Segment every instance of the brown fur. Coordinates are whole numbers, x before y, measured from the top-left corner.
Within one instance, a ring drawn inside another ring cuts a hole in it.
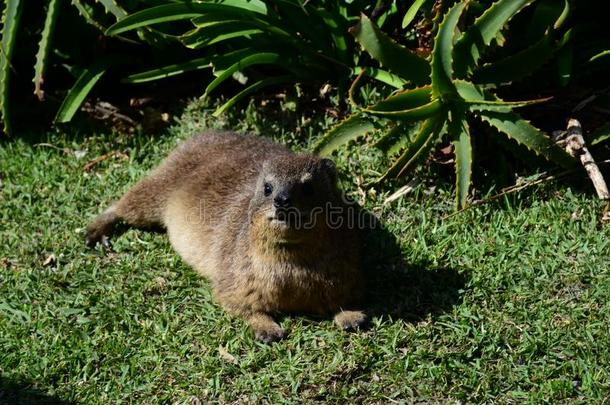
[[[217,301],[231,313],[244,317],[254,330],[257,338],[267,342],[283,338],[284,332],[271,316],[279,312],[292,313],[335,314],[335,322],[344,329],[357,328],[365,319],[364,313],[353,309],[362,295],[362,276],[360,268],[360,244],[358,232],[346,226],[348,211],[336,186],[334,167],[330,161],[310,155],[297,155],[286,148],[263,138],[211,132],[195,137],[179,146],[158,168],[128,191],[121,199],[93,221],[87,228],[87,243],[106,242],[118,220],[137,227],[161,226],[167,230],[171,243],[186,262],[211,281]],[[290,221],[283,222],[272,202],[283,189],[296,209],[305,219],[316,216],[315,225],[309,229],[297,229]],[[327,202],[342,209],[343,227],[330,227],[325,220],[326,211],[313,207],[326,207]],[[270,196],[264,196],[265,181],[275,189]]]

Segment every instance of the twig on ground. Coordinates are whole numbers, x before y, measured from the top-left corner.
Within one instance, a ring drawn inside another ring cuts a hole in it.
[[[90,172],[93,168],[94,166],[103,161],[112,157],[115,157],[124,159],[128,159],[128,155],[122,152],[118,151],[113,151],[97,157],[91,160],[84,165],[83,170],[86,172]]]
[[[413,179],[408,183],[404,186],[398,189],[398,190],[388,197],[387,197],[383,203],[383,205],[387,205],[405,195],[411,192],[419,183],[419,179],[414,178],[416,179]]]
[[[64,153],[69,154],[70,152],[70,150],[66,148],[61,148],[49,143],[38,143],[33,145],[36,147],[47,147],[55,149]]]
[[[550,175],[531,181],[505,188],[499,193],[488,198],[475,201],[469,205],[459,210],[446,215],[441,218],[443,220],[450,218],[476,206],[479,206],[496,200],[506,195],[520,191],[528,187],[543,183],[548,181],[552,181],[574,173],[580,170],[580,168],[575,168],[573,169],[567,169],[556,174]],[[610,202],[606,207],[604,214],[610,221]],[[598,164],[606,164],[610,163],[610,159],[594,163]]]
[[[565,150],[571,155],[579,158],[588,175],[591,180],[599,198],[603,200],[610,200],[610,194],[603,176],[600,171],[591,154],[586,146],[582,133],[582,127],[578,120],[574,119],[570,119],[568,122],[568,126],[565,141]]]
[[[606,205],[603,211],[600,221],[605,223],[610,221],[610,193],[602,174],[594,160],[585,143],[582,133],[582,127],[578,120],[571,118],[568,122],[568,127],[566,132],[565,145],[566,151],[573,156],[579,158],[589,177],[595,189],[597,194],[600,199],[606,201]]]
[[[567,131],[556,131],[553,135],[554,140],[566,150],[571,156],[578,157],[592,182],[597,194],[599,198],[607,202],[601,218],[602,223],[610,221],[610,193],[602,174],[597,164],[586,146],[582,133],[582,127],[578,120],[569,118],[568,122]],[[554,180],[580,170],[580,168],[569,169],[554,175],[550,175],[533,181],[507,188],[498,194],[483,200],[476,201],[466,207],[445,216],[441,219],[446,219],[458,214],[472,207],[480,205],[497,199],[508,194],[516,192],[528,187],[548,181]],[[610,159],[598,163],[610,163]]]

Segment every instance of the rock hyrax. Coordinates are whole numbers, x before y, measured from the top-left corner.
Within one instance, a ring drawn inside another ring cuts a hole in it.
[[[354,214],[337,187],[335,167],[332,161],[307,154],[296,154],[284,147],[262,137],[246,136],[228,132],[210,132],[195,137],[183,143],[147,177],[135,185],[117,202],[100,215],[87,227],[86,240],[89,245],[106,241],[119,221],[135,227],[162,227],[166,229],[171,243],[184,260],[211,281],[216,299],[225,309],[246,319],[260,340],[268,342],[283,338],[284,332],[271,316],[278,313],[305,313],[334,316],[335,322],[343,329],[357,328],[366,318],[358,306],[363,292],[363,277],[360,267],[360,236],[349,216]]]

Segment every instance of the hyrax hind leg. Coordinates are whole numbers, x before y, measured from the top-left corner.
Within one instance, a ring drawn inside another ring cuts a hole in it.
[[[162,214],[166,192],[163,191],[163,182],[153,176],[140,181],[133,187],[117,202],[113,204],[97,217],[87,226],[85,234],[85,241],[87,245],[92,246],[98,243],[108,246],[108,238],[115,233],[117,223],[122,222],[132,227],[150,228],[162,226]]]
[[[341,329],[346,330],[355,330],[357,329],[366,322],[366,314],[361,311],[355,311],[351,310],[345,311],[342,310],[335,315],[334,321]]]

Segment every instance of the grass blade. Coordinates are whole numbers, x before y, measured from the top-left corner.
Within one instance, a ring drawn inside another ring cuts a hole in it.
[[[425,2],[427,0],[415,0],[409,8],[405,14],[405,15],[402,21],[402,27],[403,29],[407,27],[412,21],[421,7]]]
[[[328,155],[335,150],[351,141],[356,139],[375,129],[374,122],[372,118],[364,116],[362,113],[355,113],[339,123],[327,132],[313,148],[314,152],[324,155]]]
[[[595,145],[610,139],[610,122],[609,122],[597,129],[592,133],[590,135],[590,139],[592,139],[591,144],[591,145]]]
[[[563,167],[570,168],[575,164],[575,159],[568,154],[541,131],[515,113],[509,112],[482,111],[476,114],[480,119],[494,127],[506,135],[524,146],[538,155]]]
[[[206,13],[213,12],[219,12],[232,13],[236,16],[249,16],[253,18],[255,14],[246,9],[236,7],[221,3],[173,3],[145,9],[127,16],[114,24],[106,30],[106,35],[112,36],[141,27],[159,23],[188,19],[198,17]]]
[[[239,9],[263,15],[268,15],[268,10],[265,1],[261,0],[216,0],[215,3],[224,5],[229,6],[235,9]]]
[[[59,109],[55,118],[55,123],[62,123],[69,122],[77,111],[93,87],[106,71],[109,65],[107,61],[102,61],[84,70],[79,77],[64,99]]]
[[[272,77],[264,79],[254,83],[234,96],[216,110],[213,114],[214,117],[217,117],[221,115],[228,109],[243,98],[252,93],[266,87],[287,82],[294,80],[294,76],[290,75],[284,75],[282,76]]]
[[[592,56],[588,61],[589,62],[593,62],[601,58],[605,58],[604,57],[610,56],[610,50],[605,50],[600,52],[599,52]]]
[[[322,23],[319,27],[323,27],[328,31],[328,35],[332,38],[335,51],[339,60],[346,64],[350,64],[350,57],[353,58],[349,51],[348,39],[352,40],[346,36],[346,32],[340,24],[339,19],[334,15],[332,15],[327,11],[321,8],[313,10],[318,14]],[[319,47],[321,51],[325,51],[328,48],[327,39],[323,37],[322,38],[318,37],[315,43],[317,47]],[[318,30],[307,29],[305,32],[309,32],[311,31],[318,32]],[[329,53],[332,52],[332,47]]]
[[[10,75],[12,68],[11,61],[14,50],[14,46],[18,27],[22,9],[22,4],[20,0],[6,0],[6,5],[2,14],[2,39],[0,49],[0,118],[3,124],[3,132],[8,135],[12,135],[12,124],[9,103],[9,87]]]
[[[234,72],[240,71],[250,66],[258,64],[273,64],[282,60],[282,56],[277,53],[267,52],[269,53],[258,53],[247,57],[241,60],[229,67],[220,74],[209,84],[205,90],[204,97],[206,97],[219,85],[228,78],[232,76]]]
[[[44,81],[44,72],[46,65],[46,61],[49,49],[51,35],[52,35],[57,18],[58,5],[58,0],[50,0],[47,10],[44,26],[41,34],[41,38],[38,46],[38,50],[36,55],[35,74],[33,79],[34,87],[34,93],[41,102],[44,98],[44,91],[41,89]]]
[[[453,95],[457,93],[453,80],[453,47],[455,31],[457,24],[466,4],[462,2],[458,2],[448,11],[440,25],[437,35],[434,42],[434,47],[432,51],[431,70],[432,95],[444,99],[449,95]]]
[[[240,21],[227,21],[215,25],[203,28],[199,28],[184,35],[180,39],[183,44],[189,48],[196,49],[204,47],[230,39],[264,33],[261,29],[254,27],[252,23]]]
[[[212,67],[211,58],[207,57],[208,58],[199,58],[183,63],[170,65],[135,74],[130,75],[123,79],[122,82],[127,83],[142,83],[166,78],[178,75],[187,72]]]
[[[350,30],[362,47],[366,51],[383,66],[393,73],[418,85],[423,85],[429,82],[430,68],[427,61],[396,42],[379,30],[379,28],[365,15],[361,15],[360,23]]]

